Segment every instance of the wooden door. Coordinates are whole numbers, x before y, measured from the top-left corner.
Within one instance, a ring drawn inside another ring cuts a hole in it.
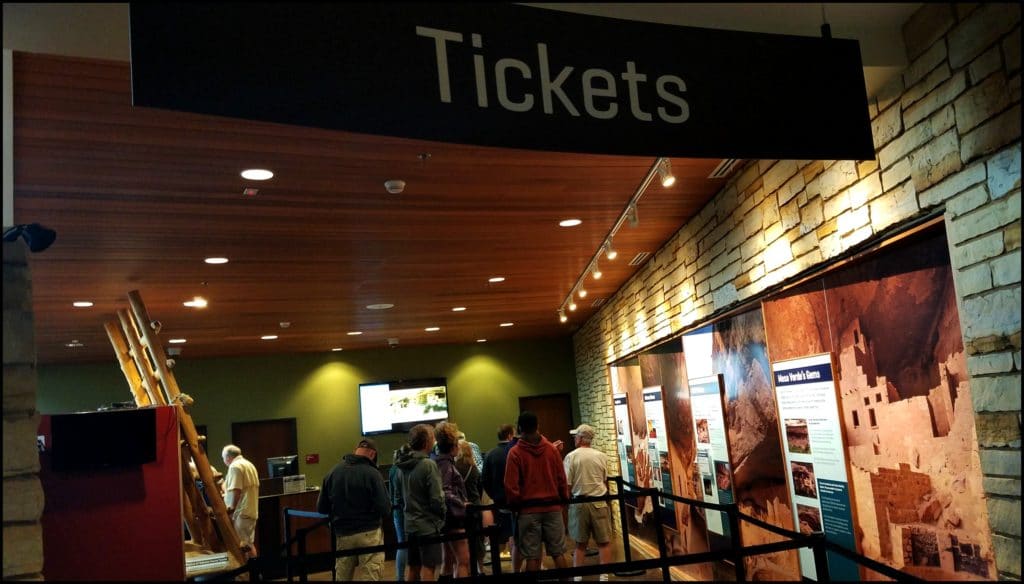
[[[561,439],[564,443],[563,456],[574,449],[574,441],[569,432],[574,428],[570,394],[564,393],[519,398],[519,404],[520,412],[531,411],[537,415],[540,433],[553,442]]]
[[[266,460],[270,457],[298,454],[297,441],[297,427],[295,418],[249,421],[232,423],[232,442],[242,450],[242,455],[256,466],[261,479],[269,477]]]

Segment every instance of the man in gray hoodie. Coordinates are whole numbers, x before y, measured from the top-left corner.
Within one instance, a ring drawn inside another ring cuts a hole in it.
[[[383,478],[376,466],[376,446],[373,440],[364,437],[358,444],[353,454],[347,454],[324,479],[317,504],[317,511],[330,517],[335,530],[337,549],[342,550],[383,545],[382,520],[389,519],[391,508]],[[380,581],[382,577],[385,554],[381,552],[336,558],[337,579],[341,581],[352,580],[357,566],[363,573],[359,579],[363,580]]]
[[[407,565],[408,569],[407,581],[436,580],[436,569],[442,564],[442,543],[420,543],[421,538],[438,537],[444,524],[445,502],[440,471],[436,463],[428,457],[435,443],[434,428],[428,424],[418,424],[409,431],[409,452],[401,453],[395,464],[399,467],[405,522],[406,535],[409,542]]]

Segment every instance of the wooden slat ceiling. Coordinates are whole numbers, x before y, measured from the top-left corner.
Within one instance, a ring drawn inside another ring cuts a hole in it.
[[[592,301],[611,296],[639,267],[626,265],[638,252],[656,252],[725,182],[706,178],[721,160],[671,159],[677,183],[667,190],[654,182],[639,203],[639,226],[624,226],[614,240],[619,259],[601,262],[602,280],[587,279],[588,297],[563,325],[555,313],[654,161],[650,158],[523,151],[392,138],[131,107],[129,63],[14,53],[14,105],[15,217],[18,223],[39,222],[59,233],[53,247],[31,257],[38,359],[41,364],[114,360],[102,324],[127,305],[127,291],[139,289],[152,317],[162,322],[161,339],[186,338],[181,358],[380,348],[396,337],[400,346],[546,338],[570,335],[593,312]],[[275,177],[265,182],[246,181],[239,172],[254,167],[273,169]],[[389,179],[404,179],[408,185],[400,196],[386,193],[382,183]],[[202,310],[185,308],[183,301],[203,295],[210,305]],[[560,228],[557,221],[574,217],[584,221],[578,228]],[[205,265],[209,256],[229,257],[227,265]],[[386,312],[365,309],[374,303],[394,303]],[[92,300],[93,308],[72,308],[75,300]],[[241,195],[247,185],[260,189],[255,198]],[[488,284],[489,276],[507,277],[504,283]],[[278,334],[276,341],[260,340],[265,334]],[[74,339],[84,346],[66,347]]]

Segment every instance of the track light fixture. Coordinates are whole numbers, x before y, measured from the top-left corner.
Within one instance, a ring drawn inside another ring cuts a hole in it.
[[[618,253],[612,246],[610,238],[605,244],[605,255],[608,260],[613,260],[617,258]]]
[[[4,231],[3,236],[3,241],[8,242],[16,241],[20,237],[24,239],[31,252],[41,252],[48,248],[56,239],[56,232],[37,223],[24,224],[11,227]]]
[[[559,309],[558,312],[560,322],[563,323],[567,322],[568,319],[564,311],[564,309]]]
[[[639,223],[638,210],[638,202],[656,175],[661,177],[662,186],[668,187],[675,183],[675,179],[671,172],[670,162],[667,158],[659,157],[653,163],[614,224],[570,290],[560,309],[560,315],[564,313],[566,307],[571,311],[575,311],[577,307],[575,300],[577,295],[581,299],[586,297],[587,292],[582,285],[589,271],[595,279],[599,279],[603,276],[598,265],[598,260],[603,252],[607,260],[614,260],[618,254],[612,245],[612,240],[624,224],[628,221],[632,227],[637,227]]]
[[[666,188],[671,187],[676,181],[676,179],[672,173],[670,160],[667,158],[661,158],[662,161],[658,168],[658,172],[662,186]]]

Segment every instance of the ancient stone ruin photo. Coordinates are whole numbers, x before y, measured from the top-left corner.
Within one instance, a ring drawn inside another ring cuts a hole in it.
[[[795,453],[810,454],[811,451],[808,434],[808,428],[806,419],[786,419],[785,422],[787,445],[789,451]]]
[[[708,444],[710,442],[708,426],[708,419],[696,419],[697,435],[697,442]]]
[[[796,504],[799,521],[799,531],[803,534],[808,534],[822,531],[822,525],[820,511],[817,507],[800,504]]]
[[[791,462],[791,472],[795,495],[811,498],[817,498],[817,492],[813,464],[806,462]]]

